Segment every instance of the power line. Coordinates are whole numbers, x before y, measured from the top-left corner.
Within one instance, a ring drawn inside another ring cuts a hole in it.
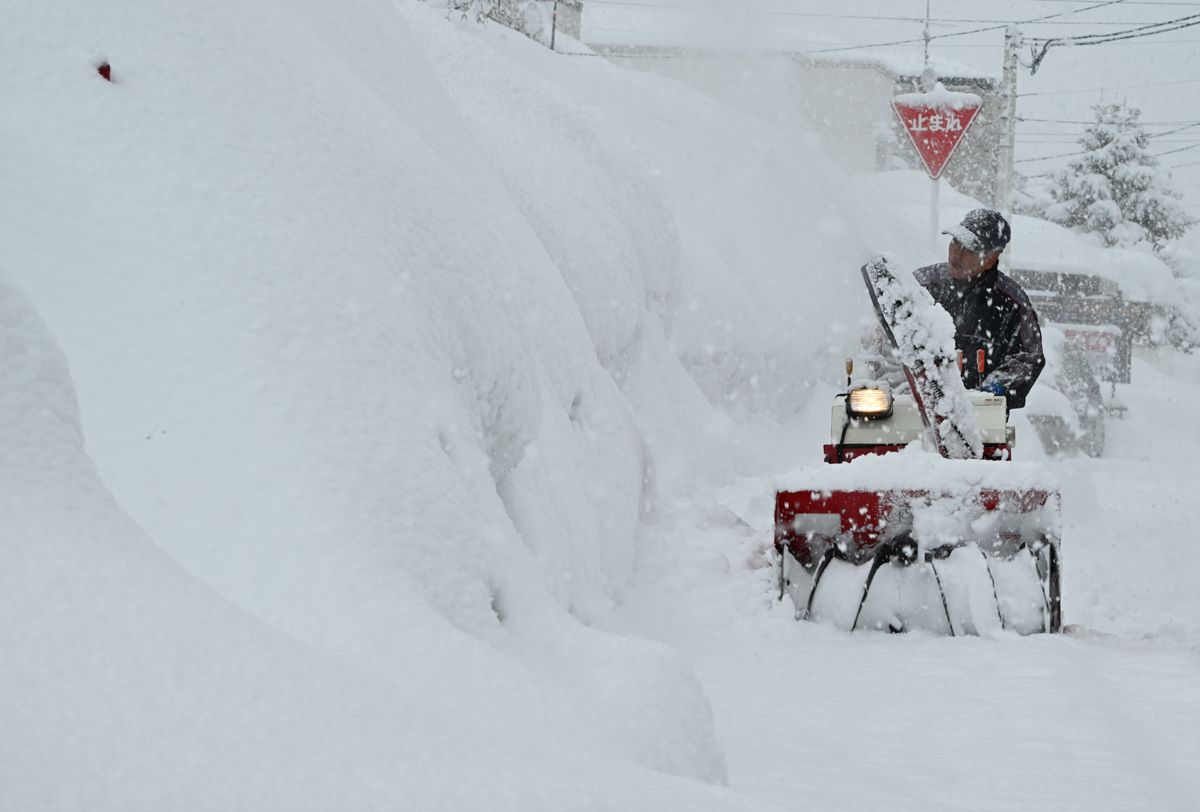
[[[1061,38],[1030,38],[1035,41],[1061,44],[1084,45],[1091,44],[1096,40],[1105,40],[1111,37],[1117,37],[1136,34],[1147,36],[1158,31],[1149,30],[1178,25],[1185,27],[1200,18],[1200,14],[1192,14],[1177,18],[1149,23],[1122,31],[1114,32],[1104,32],[1093,34],[1084,34]]]
[[[1171,86],[1200,83],[1200,79],[1192,79],[1166,82],[1146,83],[1131,85],[1102,87],[1074,90],[1048,91],[1027,93],[1019,93],[1017,97],[1026,97],[1098,92],[1104,92],[1112,90],[1133,89],[1141,89],[1150,87]]]
[[[920,23],[926,22],[924,17],[865,14],[844,14],[780,10],[761,10],[751,9],[746,12],[753,16],[795,17],[825,19],[912,22]],[[701,6],[666,3],[654,3],[641,0],[590,0],[590,6],[614,6],[699,12],[706,11]],[[1072,25],[1076,26],[1099,25],[1139,25],[1152,24],[1154,21],[1093,21],[1071,20],[1047,20],[1043,18],[1045,25]],[[1010,25],[1012,20],[1002,19],[958,18],[941,18],[931,17],[928,22],[944,24],[954,23],[995,24]],[[1088,9],[1071,10],[1063,13],[1080,13]]]
[[[1064,11],[1016,22],[1008,22],[1001,25],[995,25],[979,28],[929,36],[929,40],[949,38],[1002,29],[1012,25],[1021,25],[1073,14],[1080,13],[1094,9],[1126,2],[1128,0],[1105,0],[1104,2],[1094,3],[1083,8]],[[797,52],[803,55],[849,51],[905,44],[920,43],[926,42],[926,38],[900,40],[894,41]]]
[[[1078,140],[1082,135],[1076,133],[1060,132],[1053,132],[1027,131],[1022,133],[1022,140],[1026,143],[1063,143],[1063,139]],[[1163,140],[1165,136],[1173,135],[1200,126],[1200,121],[1196,121],[1177,128],[1156,133],[1144,133],[1146,138],[1157,143],[1191,143],[1199,138],[1194,134],[1189,137],[1167,139]],[[1039,140],[1037,139],[1059,139],[1057,140]],[[1094,125],[1099,122],[1089,122]]]
[[[1157,138],[1174,134],[1200,125],[1200,119],[1186,122],[1173,122],[1182,126],[1159,132],[1147,133],[1148,138]],[[1076,137],[1079,132],[1059,131],[1024,130],[1022,134],[1026,136],[1071,137]],[[1151,125],[1146,122],[1139,121],[1132,125],[1142,129]],[[1092,126],[1106,122],[1082,121],[1076,123]]]
[[[1187,2],[1163,0],[1127,0],[1126,5],[1137,6],[1173,6],[1196,7],[1197,4],[1193,2]],[[1057,4],[1061,4],[1076,3],[1077,4],[1090,2],[1090,0],[1022,0],[1022,2],[1037,3],[1053,2]]]
[[[1017,159],[1012,162],[1014,163],[1022,163],[1056,159],[1057,158],[1074,157],[1086,154],[1087,151],[1081,151],[1083,150],[1067,153],[1062,153],[1053,155],[1030,158]]]
[[[1058,139],[1031,138],[1022,136],[1020,140],[1020,144],[1057,145],[1062,146],[1074,144],[1079,142],[1080,138],[1068,136]],[[1156,146],[1160,146],[1170,144],[1187,144],[1200,143],[1200,138],[1192,137],[1153,142]]]
[[[1035,50],[1030,67],[1031,73],[1035,73],[1051,47],[1064,45],[1081,46],[1096,45],[1149,36],[1180,30],[1200,24],[1200,14],[1193,14],[1169,20],[1133,28],[1122,31],[1054,38],[1030,38]],[[1039,51],[1037,43],[1042,43]]]
[[[1200,41],[1196,39],[1179,39],[1146,41],[1126,38],[1123,46],[1165,46],[1185,44],[1193,44]],[[993,43],[944,43],[941,47],[946,50],[975,49],[986,49],[995,50],[997,46]]]
[[[1182,147],[1155,154],[1159,157],[1193,149],[1200,147],[1200,141],[1189,146]]]
[[[1089,125],[1097,123],[1094,119],[1090,120],[1072,120],[1032,117],[1019,116],[1016,118],[1020,122],[1032,122],[1066,124],[1076,124]],[[1174,121],[1139,121],[1144,126],[1168,126],[1186,124],[1200,123],[1189,120],[1176,120]]]
[[[1155,139],[1167,135],[1173,134],[1199,126],[1200,126],[1200,122],[1194,122],[1184,126],[1178,127],[1178,128],[1148,135],[1148,138]]]
[[[1102,44],[1131,39],[1135,39],[1185,29],[1200,24],[1200,14],[1179,19],[1175,25],[1155,24],[1137,27],[1121,32],[1113,32],[1090,35],[1084,35],[1046,40],[1049,44],[1080,46]]]
[[[1061,158],[1076,157],[1087,154],[1091,150],[1082,150],[1068,153],[1059,153],[1053,155],[1019,159],[1015,160],[1014,163],[1019,163],[1034,162]],[[1200,140],[1189,145],[1159,153],[1154,153],[1154,156],[1159,158],[1163,156],[1194,149],[1200,148]]]

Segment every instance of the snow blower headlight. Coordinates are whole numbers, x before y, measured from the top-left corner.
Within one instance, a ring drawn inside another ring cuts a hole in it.
[[[891,416],[893,409],[893,400],[891,394],[884,389],[875,387],[860,387],[849,392],[847,399],[847,412],[852,417],[863,419],[879,419]]]

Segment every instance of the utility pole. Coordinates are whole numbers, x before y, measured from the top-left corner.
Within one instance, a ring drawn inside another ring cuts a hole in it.
[[[926,10],[923,31],[923,69],[920,77],[919,88],[921,92],[926,93],[932,92],[935,88],[937,80],[937,74],[930,64],[929,53],[930,35],[930,18],[931,0],[926,0]],[[932,178],[929,208],[929,216],[931,244],[936,248],[938,243],[940,231],[940,178]]]
[[[559,0],[554,0],[552,11],[552,31],[550,47],[553,52],[555,50]]]
[[[925,70],[929,68],[929,45],[931,37],[930,32],[930,12],[931,0],[926,0],[926,11],[923,29],[923,52],[924,60],[923,62]]]
[[[1015,181],[1014,160],[1016,129],[1017,77],[1019,50],[1022,44],[1022,35],[1014,25],[1006,28],[1002,84],[1002,104],[999,119],[1001,138],[993,203],[993,208],[1001,212],[1011,223]]]
[[[931,0],[926,0],[926,10],[923,31],[923,69],[918,81],[918,89],[922,92],[929,92],[933,90],[937,79],[936,73],[930,64],[929,44],[931,39],[930,26],[930,6]]]

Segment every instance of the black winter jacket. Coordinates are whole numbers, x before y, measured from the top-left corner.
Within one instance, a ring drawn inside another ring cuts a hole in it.
[[[919,268],[915,273],[916,279],[952,317],[956,332],[956,347],[964,353],[964,383],[968,389],[977,389],[984,383],[998,382],[1005,387],[1008,409],[1020,408],[1045,365],[1040,328],[1036,314],[1026,294],[1016,282],[995,267],[969,283],[958,282],[949,276],[946,262]],[[977,349],[986,350],[987,365],[981,377],[976,368]]]

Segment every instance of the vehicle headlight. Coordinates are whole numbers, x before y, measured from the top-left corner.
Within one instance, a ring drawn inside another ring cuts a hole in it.
[[[876,387],[860,387],[850,391],[847,397],[847,412],[852,417],[867,419],[887,418],[892,414],[893,404],[892,396],[887,390]]]

